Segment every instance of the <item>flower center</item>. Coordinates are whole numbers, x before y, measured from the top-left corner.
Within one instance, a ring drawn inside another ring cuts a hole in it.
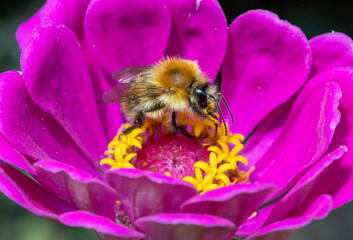
[[[125,135],[120,133],[131,125],[127,124],[123,125],[118,134],[108,145],[108,150],[104,153],[107,157],[101,160],[101,165],[106,164],[110,165],[111,169],[124,168],[135,168],[149,171],[162,173],[172,177],[182,179],[194,185],[200,193],[232,184],[246,182],[249,178],[249,174],[254,170],[253,166],[248,172],[240,171],[241,165],[247,165],[247,158],[237,154],[244,148],[241,142],[245,139],[241,134],[233,134],[229,133],[225,136],[225,127],[223,123],[215,133],[214,123],[208,119],[204,120],[197,116],[190,116],[186,114],[179,114],[178,119],[179,125],[184,127],[194,138],[190,138],[178,133],[169,132],[168,122],[156,122],[151,119],[147,119],[143,127],[134,129],[131,133]]]
[[[194,164],[198,161],[208,161],[208,153],[206,148],[199,144],[199,142],[195,139],[188,138],[183,135],[175,134],[166,134],[151,138],[144,144],[142,149],[137,151],[137,157],[134,166],[139,169],[165,173],[173,177],[181,179],[186,176],[190,176],[194,175]]]

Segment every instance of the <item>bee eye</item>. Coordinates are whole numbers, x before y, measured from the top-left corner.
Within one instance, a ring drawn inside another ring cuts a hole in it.
[[[196,89],[197,100],[200,107],[203,109],[207,107],[207,95],[205,91],[201,89]]]

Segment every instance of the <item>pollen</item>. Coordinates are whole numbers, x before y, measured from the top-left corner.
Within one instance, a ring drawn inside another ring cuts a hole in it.
[[[151,119],[146,119],[145,124],[141,127],[135,129],[128,134],[120,134],[124,130],[132,125],[124,124],[118,132],[117,136],[108,144],[108,148],[105,152],[106,157],[101,160],[101,165],[109,165],[111,169],[126,168],[136,168],[149,171],[162,173],[170,177],[179,178],[192,184],[200,194],[225,186],[248,182],[251,173],[255,167],[251,167],[246,171],[244,170],[248,164],[248,160],[243,156],[239,154],[243,148],[244,137],[240,134],[233,134],[229,132],[225,136],[226,128],[229,129],[225,123],[221,124],[216,131],[215,122],[211,120],[201,118],[194,115],[190,116],[189,113],[180,113],[177,119],[179,125],[184,127],[194,138],[189,138],[181,134],[168,131],[170,130],[169,121],[163,121],[157,122]]]
[[[257,212],[255,212],[247,219],[251,219],[255,217],[256,215],[257,217]]]
[[[225,126],[223,123],[216,135],[216,142],[212,144],[204,144],[207,145],[211,145],[206,149],[210,152],[208,163],[203,161],[199,161],[194,164],[195,172],[195,177],[186,176],[182,179],[194,185],[200,193],[202,193],[221,187],[237,183],[243,183],[248,181],[250,174],[254,169],[252,166],[249,171],[243,171],[239,169],[240,163],[245,166],[249,165],[247,159],[238,153],[244,148],[243,143],[244,137],[240,134],[229,134],[225,137]],[[208,131],[212,126],[211,124],[207,130],[205,121],[202,122],[204,123],[196,124],[189,123],[195,129],[202,125],[202,130]],[[200,121],[197,117],[195,121]]]
[[[100,162],[101,165],[105,164],[110,165],[111,169],[126,168],[134,168],[134,165],[130,162],[137,154],[134,152],[136,147],[137,148],[141,149],[142,147],[143,136],[141,134],[146,130],[142,128],[137,128],[130,133],[126,135],[118,134],[108,145],[108,150],[104,152],[107,157],[102,159]],[[122,130],[127,128],[132,125],[126,124],[117,132],[122,132]]]

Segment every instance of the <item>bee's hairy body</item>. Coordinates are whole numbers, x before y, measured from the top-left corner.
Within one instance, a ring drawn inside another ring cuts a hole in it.
[[[201,87],[208,85],[208,80],[200,70],[196,62],[171,58],[164,60],[149,71],[138,76],[132,81],[134,81],[129,89],[131,92],[136,91],[135,85],[144,85],[153,88],[163,89],[163,94],[153,97],[149,96],[137,98],[127,102],[122,102],[122,109],[125,117],[131,120],[134,120],[139,112],[144,112],[146,116],[158,120],[169,116],[173,111],[180,112],[192,112],[189,99],[190,97],[195,98],[191,92],[192,88]],[[209,87],[210,94],[215,94],[217,89],[213,86]]]
[[[196,62],[178,58],[167,58],[155,65],[147,66],[144,70],[135,73],[134,77],[128,80],[128,84],[124,83],[124,78],[119,80],[128,87],[122,92],[117,89],[117,97],[115,100],[113,94],[106,92],[112,96],[104,98],[108,102],[120,102],[123,113],[126,119],[134,121],[134,126],[129,130],[124,132],[127,133],[135,127],[142,125],[144,120],[145,116],[157,120],[171,120],[175,128],[177,129],[175,117],[177,113],[186,112],[199,115],[204,118],[208,118],[218,124],[218,121],[213,113],[214,107],[219,100],[219,94],[215,86],[209,84],[209,80],[203,73]],[[185,134],[183,130],[179,129]]]

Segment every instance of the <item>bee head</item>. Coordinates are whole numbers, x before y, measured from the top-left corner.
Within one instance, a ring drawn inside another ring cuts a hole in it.
[[[218,105],[214,102],[219,100],[218,99],[216,90],[213,86],[207,83],[205,84],[195,84],[191,87],[190,92],[190,99],[189,99],[191,107],[196,114],[204,118],[207,118],[213,120],[217,120],[216,116],[212,113],[216,111],[215,106],[217,106]]]
[[[217,91],[216,87],[207,83],[202,85],[194,85],[192,93],[190,97],[190,104],[194,112],[201,117],[209,119],[215,123],[217,129],[219,124],[218,117],[214,113],[218,110],[221,116],[223,122],[225,122],[224,117],[220,108],[219,104],[220,98],[222,98],[231,116],[233,125],[233,117],[229,108],[222,95]],[[227,127],[226,129],[226,136],[227,134]]]

